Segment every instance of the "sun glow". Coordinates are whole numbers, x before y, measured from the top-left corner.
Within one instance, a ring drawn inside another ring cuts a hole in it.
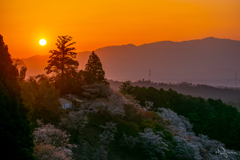
[[[64,0],[43,0],[39,1],[17,0],[1,0],[0,5],[1,21],[0,30],[12,56],[20,58],[26,58],[36,54],[41,55],[48,54],[49,50],[54,49],[56,38],[62,35],[67,35],[72,36],[76,45],[77,52],[89,51],[108,46],[130,44],[139,45],[161,41],[178,41],[176,42],[213,37],[227,39],[240,40],[240,0],[151,0],[147,1],[141,0],[105,0],[101,1],[95,0],[86,1],[72,0],[68,3]],[[47,44],[41,45],[36,42],[41,39],[45,39]],[[59,8],[65,8],[64,12],[59,12]]]
[[[46,44],[46,40],[45,39],[41,39],[39,42],[40,45],[44,46]]]

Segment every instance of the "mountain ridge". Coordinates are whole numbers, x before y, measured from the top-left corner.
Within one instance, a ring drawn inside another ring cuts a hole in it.
[[[128,80],[136,81],[140,79],[149,79],[149,69],[152,73],[151,80],[158,82],[168,82],[177,83],[185,81],[193,83],[202,83],[197,79],[213,79],[220,82],[215,82],[207,83],[209,85],[222,85],[233,86],[235,74],[240,74],[240,65],[238,62],[240,50],[240,41],[228,39],[223,39],[212,37],[207,37],[205,38],[179,42],[167,41],[154,42],[137,46],[133,44],[103,47],[95,50],[95,53],[99,56],[106,74],[106,78],[110,79],[123,81]],[[41,69],[43,74],[43,68],[47,66],[47,61],[50,55],[45,55],[41,57],[31,57],[22,60],[26,63],[29,70],[28,76],[38,72],[38,75],[40,71],[33,68]],[[84,69],[91,51],[86,51],[84,52],[78,52],[77,59],[79,62],[79,69]],[[231,82],[227,83],[219,83],[225,79],[231,79]],[[39,66],[41,67],[36,67],[33,65]],[[40,63],[36,61],[42,61]]]

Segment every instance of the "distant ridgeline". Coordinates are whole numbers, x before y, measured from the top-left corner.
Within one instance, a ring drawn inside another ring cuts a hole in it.
[[[106,73],[106,78],[115,80],[124,81],[128,80],[135,81],[143,78],[147,79],[151,68],[152,80],[158,82],[170,83],[191,82],[197,84],[205,84],[215,86],[220,86],[235,87],[240,85],[239,77],[240,73],[239,52],[240,54],[240,41],[225,39],[220,39],[211,37],[199,40],[195,40],[179,42],[174,42],[166,41],[158,42],[136,46],[131,44],[119,46],[109,46],[97,49],[95,51],[101,60],[104,69]],[[26,77],[44,73],[43,67],[46,67],[49,55],[44,56],[35,56],[24,59],[23,60],[27,67]],[[76,58],[79,62],[79,69],[84,69],[91,52],[85,51],[87,52],[79,52]]]
[[[156,83],[148,81],[140,80],[136,82],[132,82],[132,85],[135,86],[144,87],[142,86],[149,87],[153,87],[157,89],[161,88],[165,90],[171,89],[185,95],[190,95],[196,97],[201,97],[205,99],[211,98],[214,99],[220,99],[224,102],[240,109],[240,90],[239,88],[221,87],[216,87],[200,84],[195,85],[191,83],[184,82],[176,84],[166,83]],[[110,86],[115,90],[119,90],[119,86],[124,82],[121,82],[109,80]]]

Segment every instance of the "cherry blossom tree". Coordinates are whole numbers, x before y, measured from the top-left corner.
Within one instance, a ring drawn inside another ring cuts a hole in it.
[[[140,137],[139,138],[142,145],[143,150],[144,150],[149,157],[153,160],[157,160],[158,158],[157,154],[158,156],[160,153],[163,158],[165,155],[165,151],[168,151],[168,146],[164,141],[163,137],[162,137],[159,135],[155,134],[151,128],[145,128],[143,133],[139,133]]]
[[[99,143],[99,147],[98,147],[94,156],[94,159],[99,160],[107,160],[108,154],[107,148],[110,142],[114,140],[114,133],[117,132],[116,124],[111,122],[107,122],[105,126],[102,125],[100,126],[103,130],[103,132],[99,135],[100,139]]]
[[[225,149],[225,145],[222,143],[218,141],[214,140],[210,140],[207,136],[203,135],[196,136],[194,132],[192,130],[192,125],[188,120],[188,119],[182,116],[181,116],[169,109],[161,108],[159,108],[159,115],[160,115],[166,120],[170,121],[171,125],[166,127],[165,129],[169,130],[170,132],[174,134],[174,138],[177,143],[174,149],[175,154],[178,158],[187,159],[194,159],[198,160],[203,159],[209,159],[213,160],[218,159],[223,159],[224,155],[219,153],[223,153],[223,151],[218,153],[217,152],[219,148],[224,148],[224,150],[228,153],[237,153],[235,154],[228,154],[228,159],[235,160],[239,158],[238,156],[240,155],[238,151],[236,151]]]
[[[115,115],[122,115],[122,117],[125,113],[124,114],[123,104],[126,104],[126,101],[122,95],[120,95],[120,93],[114,91],[110,88],[104,85],[104,84],[94,83],[96,84],[88,85],[82,87],[84,91],[83,94],[84,96],[87,100],[83,102],[82,107],[83,108],[89,110],[89,109],[102,112],[108,111],[112,116]]]
[[[71,144],[69,144],[69,139],[70,135],[66,134],[66,131],[60,131],[62,130],[56,128],[52,125],[51,124],[43,125],[43,123],[39,120],[37,121],[39,126],[33,133],[34,137],[34,156],[39,160],[46,160],[50,159],[57,160],[71,160],[72,158],[72,148],[76,147],[75,145]]]
[[[82,131],[85,126],[88,122],[87,114],[89,113],[89,112],[85,110],[82,110],[78,111],[74,111],[70,112],[67,118],[62,118],[61,121],[60,126],[63,128],[71,130],[75,131],[74,132],[74,136],[73,134],[75,142],[79,141],[78,140],[78,137],[79,135]]]

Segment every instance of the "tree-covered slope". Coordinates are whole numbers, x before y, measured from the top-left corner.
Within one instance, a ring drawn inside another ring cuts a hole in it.
[[[206,100],[200,97],[194,97],[180,94],[175,91],[171,89],[167,90],[159,89],[159,90],[152,87],[147,88],[145,87],[141,87],[135,86],[130,93],[135,96],[135,100],[138,100],[141,106],[146,106],[148,103],[145,102],[153,102],[152,106],[149,107],[149,110],[157,112],[161,108],[167,108],[172,110],[178,114],[188,118],[191,123],[193,123],[193,131],[198,134],[208,135],[210,138],[218,140],[226,144],[228,148],[239,150],[240,148],[239,144],[240,142],[239,136],[240,131],[239,124],[240,124],[239,117],[240,114],[235,107],[233,107],[224,103],[220,100],[216,100],[210,99]]]
[[[50,157],[63,157],[63,159],[100,160],[142,160],[149,159],[156,160],[160,159],[171,160],[177,160],[224,159],[223,150],[227,152],[228,159],[237,160],[239,157],[239,152],[227,149],[223,143],[212,138],[206,135],[194,133],[194,124],[191,124],[188,119],[169,109],[161,107],[151,107],[146,110],[143,105],[139,105],[137,101],[126,95],[125,97],[117,92],[115,92],[103,84],[82,85],[83,93],[78,95],[82,100],[79,110],[73,111],[67,111],[60,123],[53,126],[49,124],[45,125],[41,124],[38,128],[35,129],[34,135],[35,139],[34,155],[39,159],[45,156]],[[145,90],[141,93],[151,96],[154,96]],[[172,97],[173,101],[177,100]],[[135,92],[133,88],[132,93]]]

